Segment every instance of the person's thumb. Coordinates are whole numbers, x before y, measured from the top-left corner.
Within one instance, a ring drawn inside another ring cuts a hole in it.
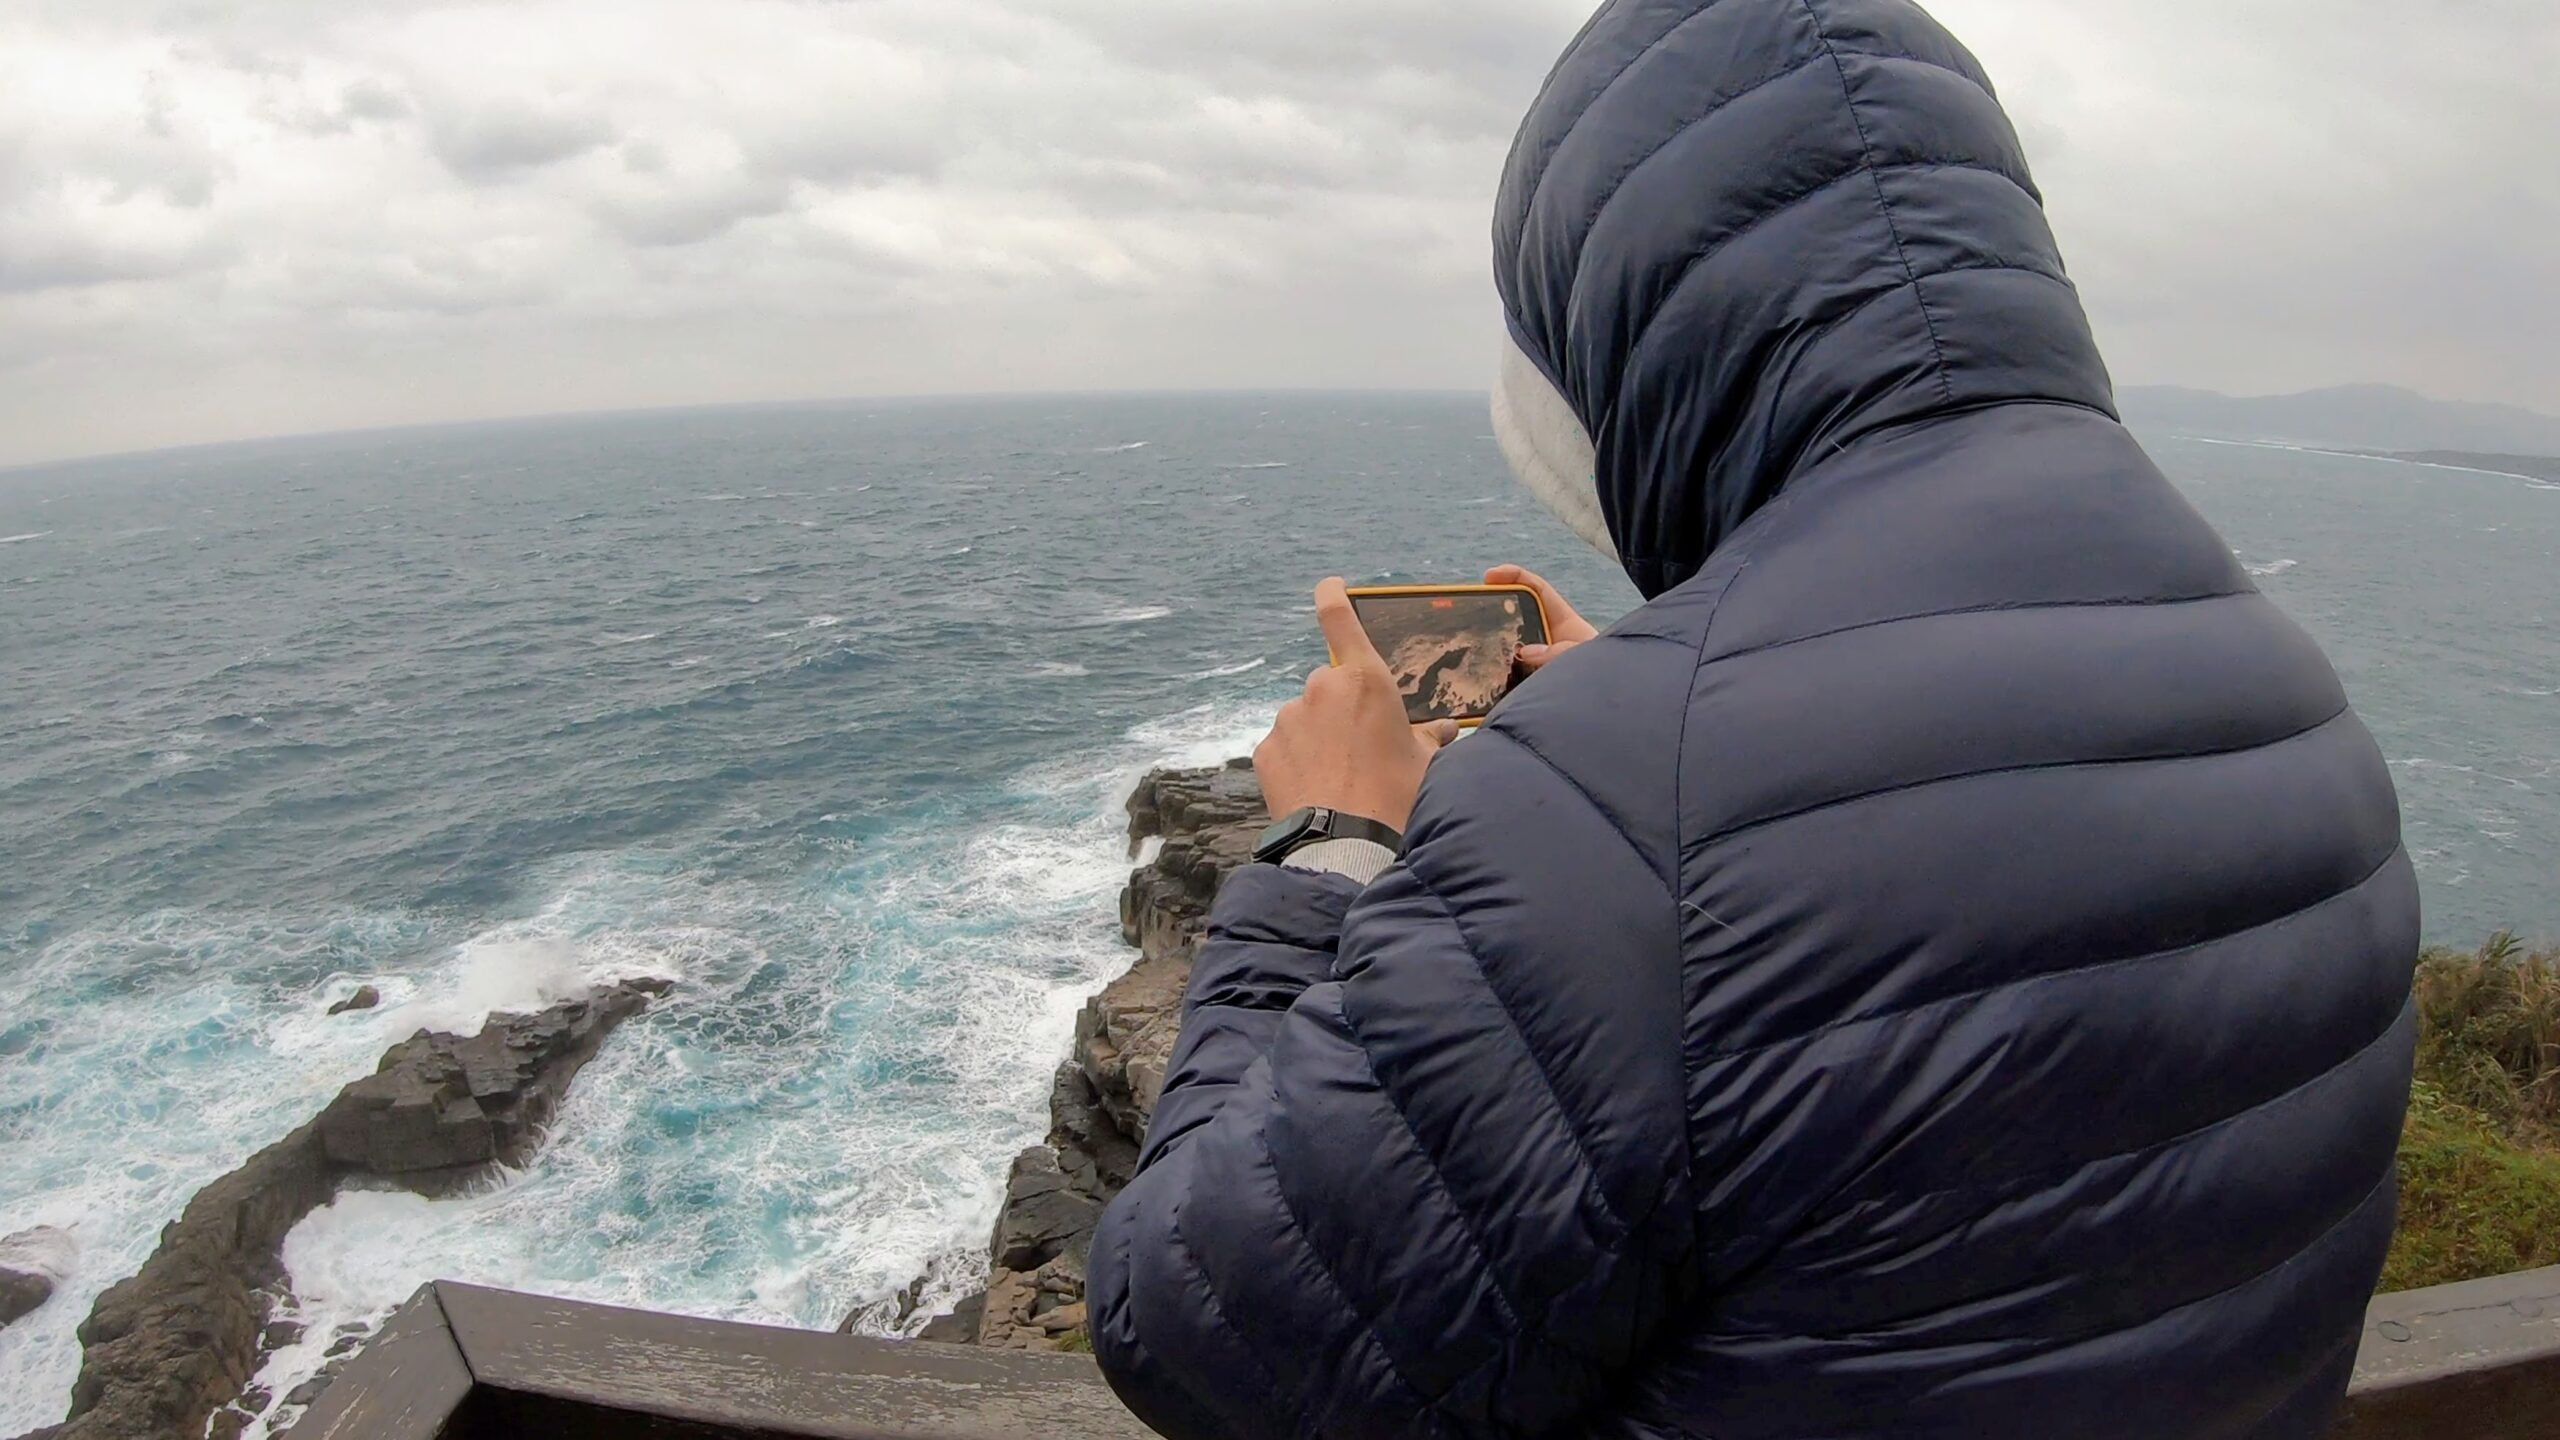
[[[1523,645],[1517,653],[1517,661],[1521,669],[1530,673],[1534,673],[1553,661],[1558,656],[1575,647],[1580,641],[1559,641],[1554,643],[1541,645],[1537,644]]]
[[[1463,731],[1457,720],[1441,719],[1415,727],[1416,738],[1428,749],[1436,751],[1454,743]]]

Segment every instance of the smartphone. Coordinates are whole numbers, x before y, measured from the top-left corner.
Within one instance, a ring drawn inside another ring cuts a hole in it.
[[[1548,621],[1535,591],[1521,586],[1458,585],[1352,588],[1348,595],[1359,620],[1396,679],[1412,724],[1451,719],[1470,727],[1480,724],[1518,679],[1517,658],[1523,645],[1549,643]]]

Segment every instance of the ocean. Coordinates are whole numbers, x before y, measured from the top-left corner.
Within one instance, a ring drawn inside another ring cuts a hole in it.
[[[269,1372],[279,1389],[310,1372],[336,1324],[377,1317],[433,1277],[711,1315],[828,1328],[946,1257],[980,1252],[1009,1158],[1045,1130],[1045,1092],[1081,1001],[1123,964],[1114,899],[1128,868],[1119,803],[1146,766],[1241,754],[1321,654],[1307,593],[1315,580],[1445,581],[1509,560],[1548,572],[1597,620],[1633,606],[1633,590],[1509,482],[1476,396],[1283,396],[977,400],[738,408],[316,437],[0,472],[0,1232],[60,1225],[81,1249],[57,1299],[0,1335],[0,1435],[61,1418],[79,1358],[73,1327],[201,1185],[293,1127],[420,1025],[452,1029],[613,976],[670,975],[678,993],[622,1030],[581,1077],[544,1153],[497,1189],[460,1201],[350,1194],[297,1229],[285,1256],[314,1332]],[[2395,766],[2435,939],[2469,945],[2499,927],[2560,936],[2560,486],[2304,450],[2147,436],[2155,454],[2277,598],[2322,639]],[[381,1009],[326,1017],[359,982],[381,988]],[[965,1265],[926,1298],[956,1300]]]

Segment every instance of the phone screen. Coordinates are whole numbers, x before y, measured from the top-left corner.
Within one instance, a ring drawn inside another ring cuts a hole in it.
[[[1481,721],[1512,687],[1518,653],[1522,645],[1548,642],[1543,616],[1531,596],[1517,590],[1456,590],[1388,595],[1353,593],[1354,611],[1398,683],[1413,724],[1445,719]]]

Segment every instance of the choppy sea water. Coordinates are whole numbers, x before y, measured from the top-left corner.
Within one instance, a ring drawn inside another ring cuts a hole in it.
[[[906,1284],[935,1256],[979,1249],[1009,1156],[1044,1130],[1046,1085],[1079,1002],[1119,966],[1120,799],[1146,765],[1238,753],[1321,654],[1305,590],[1328,570],[1381,581],[1462,578],[1504,559],[1548,570],[1600,619],[1634,603],[1628,586],[1510,486],[1475,398],[1272,396],[781,407],[540,422],[267,443],[0,473],[0,1232],[57,1224],[81,1244],[62,1295],[0,1336],[0,1434],[60,1418],[78,1359],[71,1329],[200,1185],[295,1125],[418,1025],[452,1028],[614,975],[673,975],[678,995],[624,1029],[581,1078],[545,1152],[500,1189],[459,1201],[354,1194],[298,1229],[286,1257],[315,1329],[268,1377],[282,1387],[310,1369],[336,1321],[376,1316],[437,1276],[713,1315],[822,1327]],[[2436,937],[2468,942],[2501,925],[2560,935],[2560,494],[2506,477],[2152,436],[2154,451],[2278,597],[2325,641],[2396,767]],[[322,1009],[363,981],[384,990],[382,1010],[330,1019]]]

